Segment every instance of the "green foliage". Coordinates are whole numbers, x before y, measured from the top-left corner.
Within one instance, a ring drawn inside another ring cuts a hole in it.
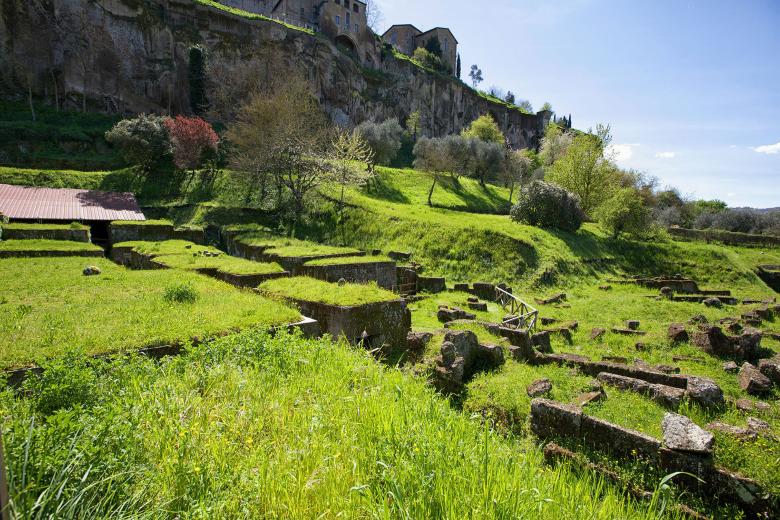
[[[0,367],[20,366],[76,348],[90,354],[133,350],[145,347],[180,343],[194,337],[207,338],[229,330],[253,326],[267,327],[300,321],[299,313],[281,304],[202,275],[175,269],[143,271],[128,270],[102,258],[90,258],[89,263],[99,267],[103,273],[98,276],[82,276],[86,260],[79,258],[0,259],[0,290],[9,303],[0,307]],[[166,287],[190,283],[200,297],[191,305],[171,305],[164,297]],[[29,306],[29,311],[23,314],[16,312],[22,306]]]
[[[311,260],[303,264],[306,266],[323,266],[340,265],[359,264],[379,262],[393,262],[389,257],[378,255],[379,256],[367,255],[365,256],[351,256],[326,258]]]
[[[119,149],[128,162],[141,165],[143,169],[148,171],[151,167],[161,161],[170,151],[170,143],[164,117],[142,114],[135,118],[122,120],[105,134],[105,139]]]
[[[192,283],[185,282],[166,286],[163,297],[168,303],[193,303],[197,301],[199,297],[199,295]]]
[[[503,146],[506,139],[492,116],[488,114],[484,114],[475,120],[466,128],[462,131],[461,135],[470,138],[476,138],[486,142],[492,142]]]
[[[440,55],[435,54],[423,47],[418,47],[413,53],[412,60],[424,67],[443,74],[451,74],[451,67],[447,62],[443,61]]]
[[[441,44],[437,36],[433,36],[427,40],[424,47],[428,52],[440,58],[443,56],[443,52]]]
[[[620,188],[598,208],[596,215],[599,223],[616,238],[622,233],[641,235],[649,231],[651,222],[649,213],[639,193],[634,188]]]
[[[522,190],[517,204],[512,207],[510,215],[514,221],[542,227],[556,228],[568,231],[575,231],[579,229],[585,219],[577,196],[557,186],[541,181],[534,181],[526,189]]]
[[[0,251],[19,252],[27,252],[31,253],[52,251],[63,252],[71,252],[75,253],[82,252],[102,252],[102,248],[94,244],[89,243],[66,240],[30,239],[22,239],[18,240],[6,240],[0,241]]]
[[[97,377],[96,372],[88,363],[84,355],[74,351],[70,351],[60,358],[54,358],[45,362],[42,367],[43,371],[41,375],[26,379],[23,385],[23,390],[30,393],[33,397],[35,410],[44,416],[48,416],[60,410],[66,410],[79,407],[88,408],[96,401],[95,390],[97,386]],[[93,365],[100,362],[94,361]]]
[[[365,285],[348,283],[341,285],[307,277],[294,277],[290,278],[280,278],[264,282],[258,287],[263,293],[287,299],[293,299],[323,303],[333,305],[352,306],[389,301],[394,301],[398,299],[398,295],[380,288],[374,283]]]
[[[362,123],[356,127],[355,132],[362,137],[372,150],[376,164],[385,165],[389,165],[395,158],[401,146],[401,142],[403,133],[403,129],[398,122],[398,120],[393,118],[379,123],[368,121]]]

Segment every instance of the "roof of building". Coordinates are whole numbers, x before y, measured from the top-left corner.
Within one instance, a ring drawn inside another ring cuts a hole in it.
[[[383,34],[383,36],[390,32],[393,29],[399,27],[411,27],[417,31],[419,35],[423,32],[415,26],[411,24],[394,24],[386,30]]]
[[[417,37],[419,37],[427,34],[437,30],[444,30],[448,32],[452,37],[455,41],[456,44],[459,43],[450,29],[445,27],[435,27],[431,29],[429,29],[429,30],[417,35]]]
[[[12,219],[56,220],[79,221],[146,220],[132,193],[109,192],[74,189],[60,189],[0,184],[0,214]]]

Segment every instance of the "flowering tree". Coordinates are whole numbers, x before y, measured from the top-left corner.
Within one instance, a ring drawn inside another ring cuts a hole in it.
[[[178,116],[172,119],[166,119],[165,124],[169,134],[174,163],[177,168],[193,170],[200,165],[204,152],[209,151],[216,151],[219,139],[209,123],[198,117]]]

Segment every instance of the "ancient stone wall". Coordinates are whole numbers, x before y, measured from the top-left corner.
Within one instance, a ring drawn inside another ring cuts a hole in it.
[[[421,134],[439,137],[460,131],[483,113],[491,113],[516,148],[535,147],[552,115],[549,111],[530,116],[488,100],[454,78],[427,72],[410,62],[394,58],[391,53],[378,47],[378,61],[372,69],[363,68],[354,58],[342,52],[324,35],[314,35],[268,20],[251,20],[186,0],[4,0],[0,5],[0,91],[17,95],[31,85],[35,93],[53,103],[55,87],[62,106],[79,109],[83,92],[88,96],[90,109],[124,113],[150,112],[165,113],[189,113],[188,49],[197,44],[205,49],[207,57],[219,54],[238,65],[252,56],[295,67],[307,77],[333,121],[350,126],[366,120],[405,119],[411,112],[421,111]]]
[[[90,243],[90,231],[88,228],[84,229],[60,229],[56,228],[46,229],[24,229],[4,228],[0,231],[3,240],[36,239],[73,241]]]
[[[762,235],[743,233],[738,233],[720,230],[698,230],[675,227],[672,227],[667,230],[672,236],[692,240],[697,240],[709,242],[713,241],[717,242],[721,242],[728,245],[751,245],[768,247],[775,246],[780,246],[780,237],[769,235]]]
[[[376,282],[379,287],[390,290],[396,288],[396,262],[382,261],[377,262],[328,265],[304,265],[298,269],[298,274],[304,275],[330,282],[338,282],[342,279],[351,283],[363,283]]]

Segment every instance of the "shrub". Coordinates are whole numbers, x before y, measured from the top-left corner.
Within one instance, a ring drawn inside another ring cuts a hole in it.
[[[403,133],[403,129],[396,118],[385,120],[382,124],[369,121],[362,123],[356,127],[356,131],[368,144],[374,153],[376,164],[385,165],[389,165],[396,156],[401,146],[401,141]]]
[[[203,162],[205,152],[216,152],[219,139],[209,123],[198,117],[191,117],[178,116],[174,119],[165,119],[165,125],[169,133],[174,162],[178,169],[195,169]]]
[[[164,296],[165,300],[171,303],[193,303],[198,299],[198,295],[197,291],[191,283],[187,282],[185,283],[181,283],[170,285],[165,289]]]
[[[649,230],[651,222],[649,213],[636,189],[628,188],[622,188],[615,191],[614,195],[605,201],[598,209],[597,216],[599,223],[616,238],[622,233],[627,233],[636,235],[645,233]]]
[[[439,72],[449,74],[452,72],[451,68],[447,63],[443,62],[441,58],[425,48],[421,47],[415,50],[412,57],[412,60],[423,66]]]
[[[170,150],[170,145],[167,128],[165,124],[166,119],[159,116],[142,114],[135,118],[121,120],[109,131],[105,135],[105,140],[117,147],[128,162],[141,165],[146,170],[161,160]]]
[[[551,227],[573,232],[579,229],[585,217],[578,197],[562,188],[542,181],[534,181],[521,193],[518,203],[512,207],[510,215],[512,220],[542,227]]]

